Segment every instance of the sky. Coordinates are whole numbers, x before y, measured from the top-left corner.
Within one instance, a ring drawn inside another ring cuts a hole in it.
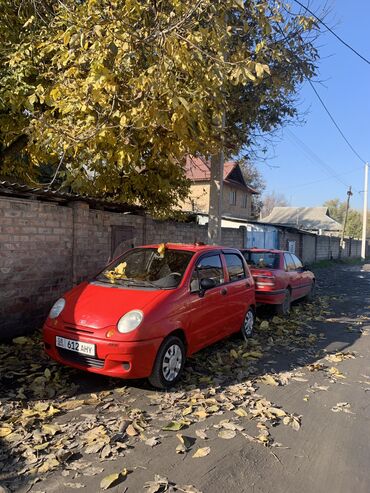
[[[351,199],[351,207],[361,209],[363,201],[364,177],[364,166],[349,148],[331,121],[309,84],[305,83],[302,87],[299,96],[299,110],[305,113],[303,125],[288,125],[276,135],[278,142],[268,151],[271,156],[267,164],[256,162],[267,184],[266,193],[273,191],[284,194],[291,206],[321,206],[327,199],[338,198],[346,201],[346,193],[350,184],[354,193]],[[337,40],[330,32],[323,32],[317,43],[319,47],[318,75],[314,80],[321,82],[315,84],[315,88],[347,138],[360,156],[366,161],[370,161],[370,66]],[[370,19],[370,0],[330,0],[328,4],[323,0],[312,0],[309,7],[318,15],[325,6],[330,10],[324,20],[338,35],[366,58],[370,60],[370,36],[368,31]],[[308,0],[301,0],[306,6]]]

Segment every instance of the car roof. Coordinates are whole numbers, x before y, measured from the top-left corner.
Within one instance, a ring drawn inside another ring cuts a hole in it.
[[[193,252],[212,251],[218,251],[223,250],[234,251],[238,252],[239,250],[235,248],[223,246],[215,245],[210,245],[199,243],[188,244],[182,243],[164,243],[167,249],[178,250],[184,250]],[[159,243],[159,244],[144,245],[139,247],[134,248],[157,248],[163,244]]]
[[[242,251],[252,252],[256,252],[265,253],[263,252],[270,253],[285,253],[286,251],[276,249],[272,249],[254,248],[247,248],[245,249],[240,250]]]

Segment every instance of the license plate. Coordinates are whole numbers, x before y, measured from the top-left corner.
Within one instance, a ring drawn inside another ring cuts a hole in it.
[[[65,349],[82,354],[90,356],[95,356],[95,344],[88,343],[75,340],[73,340],[58,336],[56,336],[56,346]]]

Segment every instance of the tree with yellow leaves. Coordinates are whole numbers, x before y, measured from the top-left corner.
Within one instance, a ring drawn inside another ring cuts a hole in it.
[[[0,0],[0,176],[15,177],[31,183],[40,179],[40,171],[45,164],[52,168],[52,180],[56,177],[75,191],[109,199],[132,203],[140,203],[158,215],[164,214],[187,195],[189,184],[183,173],[182,162],[186,154],[210,155],[218,151],[224,141],[229,156],[252,144],[256,133],[269,132],[294,115],[294,95],[300,82],[314,74],[317,54],[312,41],[315,29],[313,20],[303,15],[292,15],[282,3],[270,0],[87,0]],[[227,115],[225,128],[221,129],[219,123],[225,111]]]

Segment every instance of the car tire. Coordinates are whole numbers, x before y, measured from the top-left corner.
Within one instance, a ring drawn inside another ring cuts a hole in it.
[[[313,281],[309,292],[304,298],[304,300],[309,302],[313,301],[314,297],[315,297],[316,285],[315,281]]]
[[[174,386],[180,379],[184,368],[186,355],[185,344],[178,336],[170,336],[164,340],[164,341],[160,347],[157,354],[152,373],[148,380],[153,387],[160,389],[166,389]]]
[[[252,337],[253,335],[254,326],[255,320],[255,314],[252,308],[250,308],[247,312],[244,318],[243,323],[241,330],[243,336],[245,340]]]
[[[290,314],[291,302],[291,296],[290,292],[287,288],[285,291],[285,295],[283,303],[276,305],[275,310],[276,314],[278,315],[287,316]]]

